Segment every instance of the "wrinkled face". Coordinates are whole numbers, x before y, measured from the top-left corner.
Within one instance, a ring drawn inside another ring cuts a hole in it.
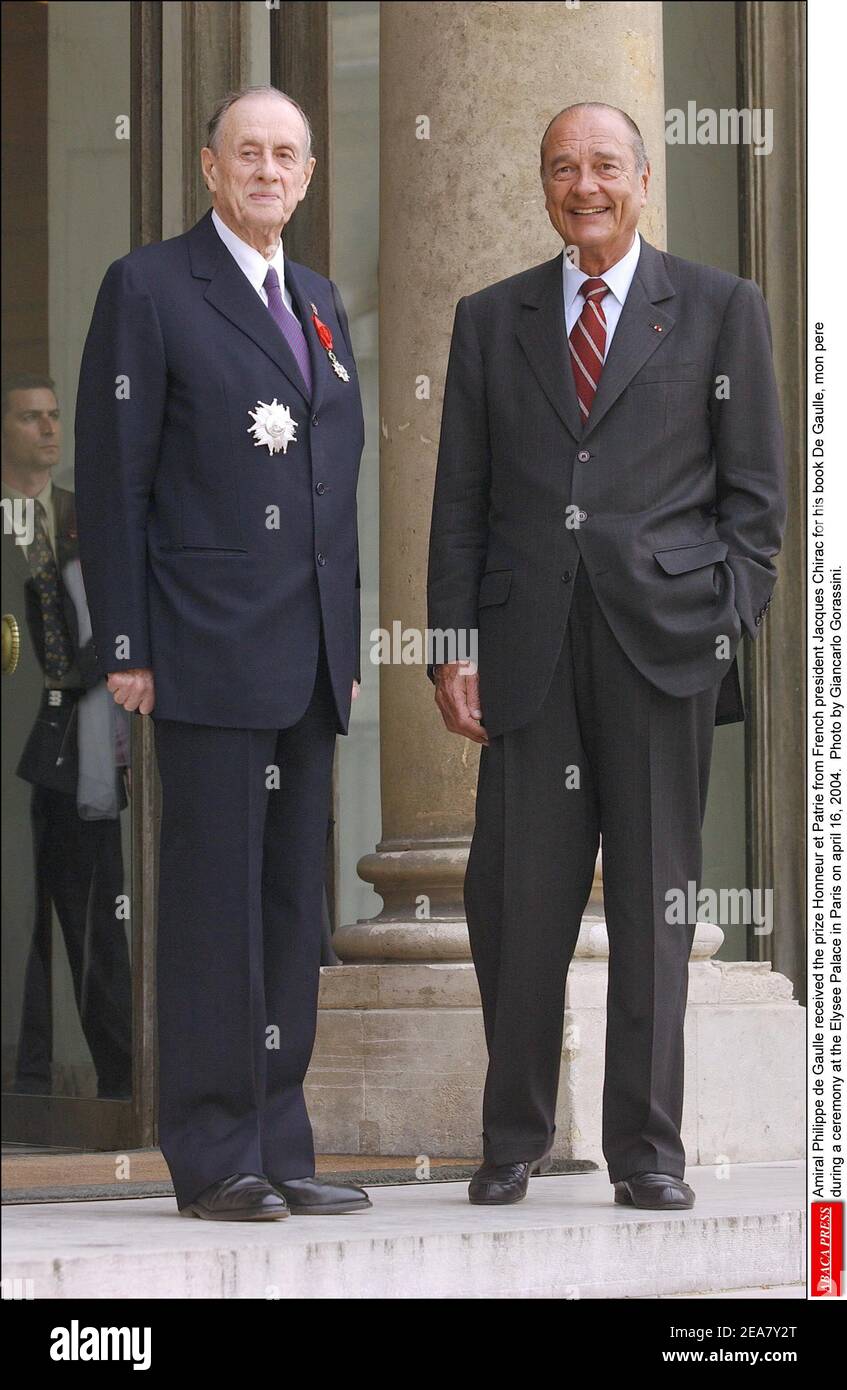
[[[300,113],[282,98],[264,94],[255,94],[239,100],[225,113],[218,132],[216,151],[205,147],[201,153],[203,172],[215,209],[225,222],[238,233],[247,232],[258,239],[269,240],[278,235],[306,193],[315,163],[314,157],[305,158],[307,135]]]
[[[587,110],[567,113],[554,123],[547,135],[543,149],[542,176],[546,207],[552,224],[567,246],[575,246],[593,260],[600,258],[610,267],[630,249],[641,211],[646,202],[650,172],[649,165],[638,175],[628,126],[616,112]]]
[[[42,471],[57,465],[60,456],[61,428],[58,403],[50,388],[33,388],[24,390],[19,389],[9,392],[9,403],[2,425],[2,450],[4,466],[11,467],[18,471]]]

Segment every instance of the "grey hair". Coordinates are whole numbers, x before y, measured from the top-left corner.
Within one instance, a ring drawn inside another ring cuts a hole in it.
[[[310,158],[312,150],[313,134],[310,122],[304,110],[295,100],[279,89],[271,85],[265,84],[243,87],[229,92],[218,101],[208,121],[207,128],[207,146],[217,153],[221,124],[226,113],[235,103],[245,97],[253,95],[271,95],[281,98],[296,110],[302,118],[306,133],[306,146],[304,156],[304,162]]]
[[[544,147],[547,136],[553,124],[562,116],[572,112],[601,110],[614,112],[622,117],[631,135],[631,145],[635,161],[636,174],[642,174],[647,167],[648,159],[646,148],[640,130],[632,118],[624,110],[602,102],[580,102],[567,107],[557,113],[548,124],[540,141],[540,160],[542,175],[544,168]]]

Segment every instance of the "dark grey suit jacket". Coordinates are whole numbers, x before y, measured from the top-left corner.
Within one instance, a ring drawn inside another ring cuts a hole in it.
[[[771,596],[785,518],[783,444],[766,303],[754,282],[660,252],[642,240],[639,262],[613,337],[587,425],[581,423],[566,338],[561,255],[462,299],[457,305],[446,383],[429,550],[428,623],[430,630],[477,630],[483,723],[491,736],[523,725],[539,710],[548,689],[566,626],[575,567],[581,561],[612,630],[634,665],[659,689],[679,697],[693,694],[721,681],[737,690],[736,648],[743,632],[755,637]]]

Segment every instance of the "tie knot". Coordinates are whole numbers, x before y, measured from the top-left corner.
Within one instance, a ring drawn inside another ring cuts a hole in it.
[[[270,291],[279,289],[279,278],[276,269],[271,266],[268,269],[263,285],[266,291]]]
[[[599,278],[589,278],[580,286],[580,292],[583,296],[585,300],[600,300],[609,291],[609,287],[603,279]]]

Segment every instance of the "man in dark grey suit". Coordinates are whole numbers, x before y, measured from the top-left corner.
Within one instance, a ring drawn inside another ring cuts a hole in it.
[[[550,220],[575,257],[558,257],[462,299],[457,306],[446,384],[430,544],[428,627],[436,634],[478,633],[478,673],[451,657],[474,648],[436,649],[430,671],[446,727],[482,744],[475,829],[465,884],[466,915],[481,992],[489,1060],[483,1110],[484,1163],[470,1184],[472,1202],[517,1202],[552,1150],[567,975],[602,835],[605,909],[610,951],[602,1144],[617,1202],[652,1208],[692,1206],[680,1133],[683,1098],[683,1031],[694,920],[677,923],[671,906],[701,875],[701,838],[714,724],[743,718],[735,655],[742,633],[755,637],[770,600],[785,517],[781,429],[766,305],[753,282],[660,252],[640,238],[637,227],[651,171],[638,128],[627,114],[600,103],[568,108],[552,120],[541,143],[541,173]]]

